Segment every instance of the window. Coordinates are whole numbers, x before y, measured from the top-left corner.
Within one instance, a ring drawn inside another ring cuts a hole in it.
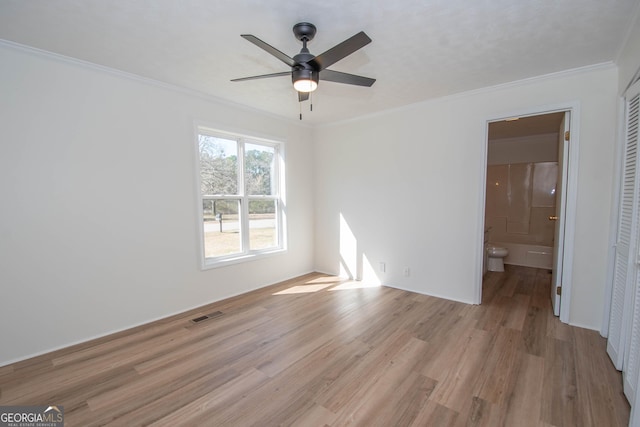
[[[201,217],[202,250],[203,268],[219,266],[283,250],[285,248],[283,226],[283,204],[281,194],[282,179],[280,175],[282,157],[280,143],[224,133],[199,127],[197,140],[199,157],[199,209]]]

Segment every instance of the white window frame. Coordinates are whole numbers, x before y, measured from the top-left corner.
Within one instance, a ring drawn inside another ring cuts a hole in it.
[[[284,177],[284,146],[283,142],[232,132],[223,131],[203,125],[196,124],[195,135],[196,180],[197,202],[198,232],[199,236],[201,268],[205,270],[254,260],[285,252],[287,251],[284,193],[285,186]],[[201,181],[199,139],[199,135],[203,135],[236,141],[238,149],[238,175],[238,194],[230,195],[201,195]],[[203,202],[206,200],[238,200],[240,204],[240,228],[242,252],[234,254],[205,258]],[[245,144],[263,145],[274,149],[273,195],[246,195],[244,170],[245,160]],[[249,220],[249,203],[253,200],[276,200],[276,234],[278,241],[277,246],[264,249],[250,250]]]

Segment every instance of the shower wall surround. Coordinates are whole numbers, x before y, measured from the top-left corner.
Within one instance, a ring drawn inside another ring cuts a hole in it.
[[[485,227],[491,227],[490,236],[491,241],[553,246],[553,241],[555,221],[550,220],[549,216],[554,216],[556,212],[556,188],[558,172],[558,162],[538,162],[536,163],[522,163],[491,165],[487,166],[487,183],[485,217]]]

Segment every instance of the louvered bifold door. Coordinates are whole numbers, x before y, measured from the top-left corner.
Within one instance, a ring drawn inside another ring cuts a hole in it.
[[[634,266],[635,260],[630,260],[632,242],[635,247],[635,235],[637,211],[637,191],[638,141],[637,135],[638,129],[638,95],[636,90],[633,95],[626,98],[626,122],[624,152],[618,216],[617,239],[615,253],[615,258],[607,348],[608,353],[617,369],[622,370],[628,335],[627,331],[630,326],[630,317],[632,306],[631,299],[633,292],[631,288],[632,280],[631,272],[635,270]],[[630,90],[637,89],[640,85],[635,85]]]
[[[631,303],[631,308],[626,336],[625,353],[623,360],[623,372],[624,392],[630,402],[634,402],[635,394],[637,389],[640,364],[640,270],[639,265],[640,257],[638,252],[640,241],[640,201],[639,190],[640,174],[638,170],[640,162],[636,161],[636,175],[635,202],[632,223],[632,231],[628,272],[629,281],[627,289],[631,289],[631,294],[629,299]],[[639,110],[640,96],[636,87],[635,91],[628,99],[627,108],[628,112],[627,121],[627,141],[634,141],[636,148],[638,143]]]

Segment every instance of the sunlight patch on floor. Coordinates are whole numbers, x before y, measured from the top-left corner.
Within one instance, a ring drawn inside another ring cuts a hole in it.
[[[334,276],[329,276],[327,277],[321,277],[307,281],[306,284],[311,284],[324,283],[335,284],[343,282],[345,279],[340,277]]]
[[[300,294],[301,293],[312,293],[320,291],[334,285],[334,283],[330,283],[328,284],[304,285],[298,285],[273,294],[274,295]]]
[[[361,289],[381,287],[382,286],[378,280],[365,280],[361,281],[351,280],[334,276],[328,277],[321,277],[307,281],[305,284],[300,285],[296,285],[278,292],[271,294],[274,295],[285,295],[309,293],[313,293],[325,290],[329,291],[346,290]]]

